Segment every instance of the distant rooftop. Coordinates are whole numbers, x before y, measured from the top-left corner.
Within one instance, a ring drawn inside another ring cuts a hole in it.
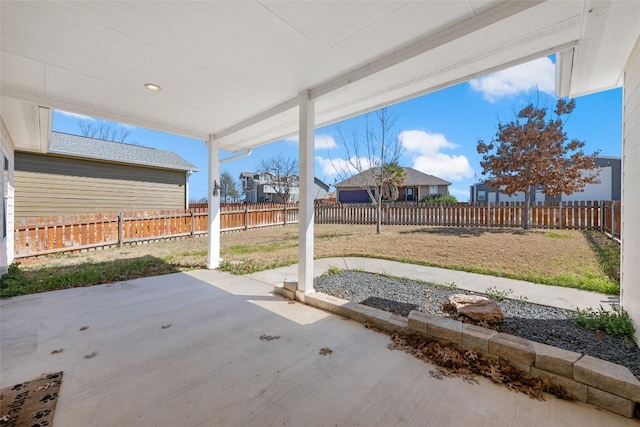
[[[438,177],[424,173],[409,167],[404,167],[405,175],[402,186],[439,185],[451,185],[451,183]],[[360,186],[364,182],[368,185],[373,186],[376,182],[376,173],[380,168],[371,168],[344,180],[334,185],[336,188],[345,187]]]
[[[146,166],[159,168],[197,172],[199,169],[176,153],[169,151],[125,143],[108,141],[58,132],[51,132],[49,153],[75,157]]]

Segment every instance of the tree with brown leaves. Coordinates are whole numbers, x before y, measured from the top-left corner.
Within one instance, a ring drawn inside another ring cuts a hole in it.
[[[588,184],[599,184],[595,161],[598,152],[586,156],[582,150],[586,143],[575,139],[569,140],[563,129],[563,117],[568,117],[575,108],[575,100],[567,101],[559,98],[554,111],[554,117],[547,119],[547,108],[540,108],[530,103],[521,110],[512,121],[505,123],[499,122],[497,131],[493,140],[487,144],[482,140],[478,140],[477,151],[483,156],[480,164],[483,168],[482,175],[488,176],[484,183],[510,196],[517,192],[525,192],[525,211],[523,228],[529,228],[530,205],[532,189],[539,185],[547,196],[555,197],[580,191]]]

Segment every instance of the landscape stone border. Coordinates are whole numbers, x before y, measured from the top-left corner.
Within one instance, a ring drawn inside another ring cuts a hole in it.
[[[386,332],[418,333],[428,337],[444,341],[457,348],[478,351],[485,356],[496,358],[535,377],[546,379],[557,385],[561,386],[576,400],[600,407],[629,418],[633,418],[637,405],[640,409],[640,382],[626,367],[586,355],[566,350],[474,325],[413,310],[407,318],[379,309],[317,292],[307,294],[297,291],[297,282],[287,281],[281,286],[276,285],[273,292],[288,299],[301,301],[308,305],[369,325]]]

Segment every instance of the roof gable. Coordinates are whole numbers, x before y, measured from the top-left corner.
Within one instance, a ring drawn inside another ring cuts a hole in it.
[[[413,186],[436,185],[451,185],[451,183],[438,177],[421,172],[412,168],[404,167],[405,173],[405,177],[402,187]],[[364,184],[371,186],[375,185],[375,172],[380,168],[370,168],[359,174],[354,175],[347,179],[336,184],[335,183],[335,188],[361,186]]]
[[[136,145],[90,138],[59,132],[51,132],[49,154],[53,154],[97,160],[138,165],[150,167],[197,172],[199,169],[176,153],[169,151]]]

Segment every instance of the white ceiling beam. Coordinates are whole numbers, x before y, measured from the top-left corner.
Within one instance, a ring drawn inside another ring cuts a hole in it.
[[[329,121],[325,121],[317,123],[317,127],[322,127],[349,119],[382,108],[393,105],[431,93],[475,79],[499,71],[506,69],[566,50],[577,46],[579,40],[575,40],[566,43],[536,52],[502,64],[498,66],[487,68],[481,72],[469,74],[456,79],[450,80],[445,83],[429,87],[428,89],[416,92],[409,95],[394,98],[383,103],[377,104],[366,109],[358,110],[352,113],[338,117]]]
[[[236,124],[214,135],[215,139],[219,141],[239,131],[282,113],[298,107],[299,101],[298,96],[293,98],[279,104],[257,115]]]

